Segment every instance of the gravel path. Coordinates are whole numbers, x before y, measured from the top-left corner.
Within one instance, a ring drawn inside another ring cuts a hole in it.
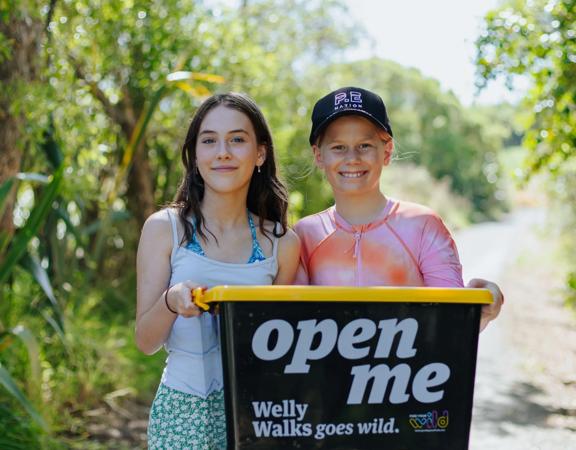
[[[564,272],[554,264],[553,244],[546,238],[544,212],[540,210],[521,210],[502,222],[477,225],[462,231],[456,237],[465,271],[465,278],[482,277],[498,282],[506,296],[506,304],[499,318],[484,331],[480,338],[475,394],[475,403],[470,446],[470,450],[576,450],[576,318],[562,306],[561,293]]]

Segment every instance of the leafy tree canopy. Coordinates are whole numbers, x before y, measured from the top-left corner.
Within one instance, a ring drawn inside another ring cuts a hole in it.
[[[567,169],[574,170],[576,159],[576,0],[508,0],[485,16],[485,28],[477,43],[477,53],[476,62],[478,70],[480,88],[499,76],[505,76],[510,85],[516,76],[527,77],[531,82],[531,87],[522,104],[522,114],[527,132],[523,143],[530,151],[528,173],[547,170],[556,175]]]

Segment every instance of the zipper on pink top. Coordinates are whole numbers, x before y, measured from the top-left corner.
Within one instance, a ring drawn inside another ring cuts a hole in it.
[[[360,250],[359,243],[360,245],[361,232],[357,231],[354,234],[355,244],[354,249],[353,258],[357,259]]]
[[[354,269],[354,276],[355,286],[363,286],[362,281],[362,269],[361,246],[361,240],[365,231],[369,231],[372,227],[376,227],[387,221],[389,216],[398,208],[398,204],[389,199],[386,206],[383,211],[384,217],[378,219],[368,224],[363,225],[359,225],[360,230],[356,229],[341,218],[342,224],[336,219],[337,213],[334,206],[332,209],[332,219],[336,225],[338,227],[349,233],[352,233],[354,237],[354,242],[353,259],[355,260]]]
[[[356,286],[361,286],[362,263],[362,259],[360,253],[361,249],[360,245],[360,241],[362,236],[362,231],[354,231],[354,239],[355,241],[353,257],[356,261],[355,268],[355,274],[354,278]]]

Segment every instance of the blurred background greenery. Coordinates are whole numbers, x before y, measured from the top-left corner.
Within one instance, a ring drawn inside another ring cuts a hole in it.
[[[517,183],[525,183],[535,174],[545,174],[543,188],[552,200],[566,232],[567,254],[574,254],[576,219],[576,46],[575,1],[508,0],[485,17],[485,28],[477,43],[478,85],[500,76],[528,78],[531,88],[520,103],[491,106],[464,106],[454,94],[442,90],[439,83],[414,69],[376,58],[349,62],[343,53],[368,38],[361,25],[349,19],[345,4],[338,0],[243,0],[235,7],[214,7],[214,2],[187,0],[50,0],[0,0],[0,448],[101,448],[91,440],[90,420],[104,404],[121,415],[130,413],[115,402],[119,398],[129,398],[136,405],[151,402],[165,357],[161,352],[150,358],[139,353],[133,343],[135,300],[135,253],[141,226],[147,216],[173,198],[181,174],[180,147],[193,111],[209,93],[232,90],[247,92],[262,107],[272,128],[283,177],[290,189],[291,221],[331,205],[330,191],[313,165],[307,140],[311,108],[316,98],[342,85],[357,85],[380,92],[390,111],[396,139],[395,163],[383,174],[382,187],[391,195],[425,203],[438,211],[453,229],[475,222],[499,217],[508,210]],[[567,278],[567,302],[576,303],[576,273]]]

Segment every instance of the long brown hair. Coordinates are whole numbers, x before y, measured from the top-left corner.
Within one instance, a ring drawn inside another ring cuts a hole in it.
[[[264,145],[266,149],[266,156],[258,174],[255,170],[250,181],[247,197],[247,206],[249,211],[259,217],[259,229],[263,235],[268,236],[269,231],[264,228],[264,221],[280,222],[281,227],[274,227],[272,234],[277,237],[283,236],[287,230],[287,215],[288,197],[286,188],[278,177],[272,138],[268,125],[260,109],[250,97],[241,93],[227,93],[214,95],[203,102],[194,115],[190,124],[182,150],[182,159],[185,169],[185,173],[172,205],[178,209],[178,213],[184,227],[183,242],[190,242],[194,229],[188,218],[193,217],[198,234],[206,239],[205,230],[212,235],[205,225],[205,220],[200,207],[204,194],[204,181],[200,175],[196,163],[196,143],[201,124],[205,117],[211,110],[220,105],[240,111],[248,117],[254,128],[258,145]]]

